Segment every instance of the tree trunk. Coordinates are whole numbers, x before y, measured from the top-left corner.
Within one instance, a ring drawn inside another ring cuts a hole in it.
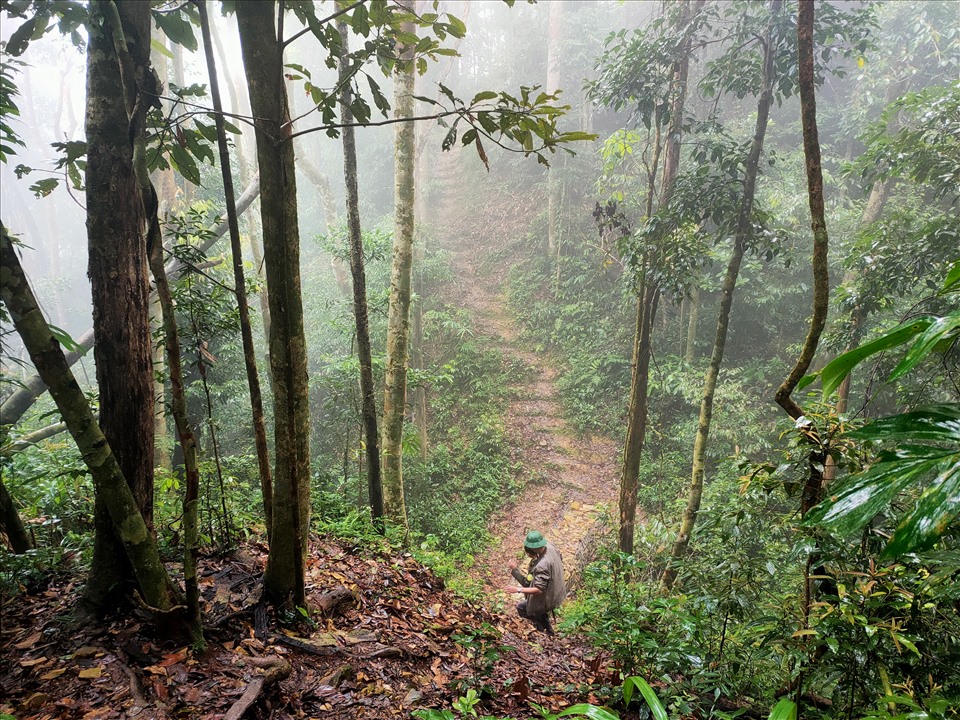
[[[162,237],[158,220],[154,215],[149,247],[150,265],[154,278],[157,296],[161,311],[165,350],[171,388],[171,408],[184,458],[185,481],[182,522],[184,550],[183,570],[186,601],[186,619],[191,631],[191,639],[195,650],[204,645],[203,632],[199,600],[200,596],[197,566],[200,544],[198,524],[199,490],[200,478],[198,466],[196,437],[188,416],[177,324],[174,312],[174,303],[164,270]]]
[[[560,88],[560,58],[562,54],[562,2],[550,2],[548,6],[547,53],[547,71],[545,87],[545,93],[556,93]],[[548,175],[548,232],[547,253],[549,258],[554,258],[558,250],[558,210],[559,204],[557,179],[554,167],[549,167],[547,171]]]
[[[375,389],[372,368],[372,355],[369,331],[366,285],[359,203],[357,163],[354,128],[349,125],[354,121],[350,106],[353,99],[351,85],[344,82],[347,69],[349,50],[349,32],[345,22],[338,22],[337,26],[342,42],[340,57],[340,79],[343,84],[340,97],[342,122],[347,126],[343,128],[344,168],[351,273],[353,278],[352,287],[358,354],[360,366],[360,382],[362,402],[362,422],[364,431],[368,489],[371,512],[375,521],[380,521],[384,514],[384,508]]]
[[[687,320],[687,327],[685,349],[683,355],[683,361],[686,366],[691,366],[696,357],[696,348],[697,328],[699,315],[701,290],[697,287],[693,287],[690,292],[689,309],[689,316]]]
[[[307,365],[299,264],[299,237],[294,156],[289,113],[282,73],[282,49],[275,25],[276,2],[246,2],[235,5],[252,114],[256,119],[257,154],[261,181],[261,218],[271,317],[269,345],[274,407],[275,466],[273,496],[273,529],[264,583],[268,596],[278,603],[292,599],[297,606],[305,605],[304,574],[310,511],[310,422]]]
[[[634,337],[631,390],[619,496],[619,547],[622,552],[632,555],[634,548],[634,537],[640,462],[646,434],[648,414],[649,361],[651,354],[651,329],[655,318],[660,290],[646,283],[638,295],[636,327]]]
[[[13,552],[17,554],[25,553],[34,547],[26,531],[20,516],[6,487],[0,476],[0,533],[5,534]]]
[[[248,307],[237,211],[234,196],[234,189],[220,94],[209,21],[204,3],[197,3],[202,33],[218,140],[219,157],[224,188],[226,210],[231,246],[235,291],[238,307],[244,358],[248,384],[264,514],[267,537],[271,536],[273,505],[272,479],[264,418],[262,395]]]
[[[95,340],[94,353],[100,397],[100,425],[115,454],[121,476],[127,480],[150,537],[153,532],[153,453],[155,432],[149,288],[141,190],[133,166],[134,144],[144,131],[145,107],[129,118],[119,57],[114,46],[113,33],[125,34],[136,74],[149,72],[150,32],[150,5],[122,0],[116,3],[99,1],[91,5],[91,13],[104,18],[103,31],[90,33],[88,55],[86,133],[88,148],[86,175],[87,230],[89,253],[88,272],[91,283]],[[104,611],[116,587],[131,587],[135,580],[108,510],[107,500],[98,493],[95,504],[95,537],[92,563],[83,598],[94,612]],[[113,27],[118,20],[123,28]]]
[[[139,509],[137,500],[123,474],[117,458],[91,410],[86,397],[70,371],[59,344],[52,334],[25,276],[11,239],[5,229],[0,229],[0,298],[6,306],[38,372],[44,380],[93,478],[97,497],[108,512],[145,601],[152,607],[163,611],[172,609],[178,598],[161,562],[155,541]],[[114,598],[117,589],[106,588]]]
[[[414,124],[410,121],[397,123],[395,131],[395,222],[387,335],[387,348],[382,449],[382,478],[384,501],[384,516],[388,522],[407,530],[402,471],[402,441],[406,400],[406,377],[408,357],[414,215],[414,187],[415,141]],[[406,66],[395,74],[394,109],[396,118],[412,118],[415,87],[412,46],[405,46],[400,55]],[[414,32],[413,22],[401,25],[404,32]]]
[[[772,0],[770,8],[770,17],[765,34],[762,85],[759,98],[754,137],[744,170],[744,184],[733,250],[728,264],[723,283],[714,344],[709,365],[705,374],[693,454],[691,477],[687,503],[668,564],[660,578],[665,588],[672,588],[677,575],[676,562],[685,557],[701,504],[706,464],[706,457],[716,386],[723,359],[735,289],[746,245],[752,234],[752,219],[757,177],[773,95],[775,46],[774,41],[775,26],[782,0]]]
[[[798,70],[804,150],[811,221],[814,241],[812,262],[814,286],[813,291],[813,310],[809,329],[796,364],[776,393],[776,401],[792,419],[797,420],[804,412],[791,396],[793,389],[806,373],[815,354],[826,320],[829,302],[828,235],[825,222],[821,161],[816,114],[813,35],[814,5],[813,0],[800,0],[798,14]],[[810,459],[810,473],[801,498],[802,517],[822,499],[822,470],[825,449],[815,428],[811,426],[803,434],[813,446]]]
[[[38,373],[24,380],[21,387],[7,398],[0,407],[0,425],[15,425],[40,395],[47,389]],[[94,346],[95,333],[92,327],[75,340],[80,350],[68,352],[65,357],[70,368]],[[260,192],[259,176],[254,176],[237,201],[237,212],[240,216],[249,208]],[[197,248],[205,253],[229,229],[225,220],[212,228],[207,240]],[[183,265],[177,259],[173,259],[166,264],[166,273],[169,278],[176,278],[183,272]]]

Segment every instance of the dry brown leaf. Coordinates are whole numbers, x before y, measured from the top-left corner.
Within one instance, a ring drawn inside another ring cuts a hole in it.
[[[38,632],[32,635],[23,641],[14,645],[15,648],[21,650],[26,650],[31,648],[39,641],[42,636],[42,633]]]
[[[81,670],[78,674],[78,677],[82,679],[95,679],[101,677],[102,673],[102,667],[96,666],[97,667],[92,667]]]
[[[18,662],[21,666],[26,668],[38,666],[48,662],[48,659],[44,656],[38,658],[28,659],[23,659]]]
[[[51,670],[39,677],[42,680],[50,680],[55,679],[67,671],[65,668],[60,668]]]

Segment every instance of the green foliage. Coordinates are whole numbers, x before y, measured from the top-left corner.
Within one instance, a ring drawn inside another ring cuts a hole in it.
[[[11,119],[19,117],[20,111],[14,99],[20,94],[13,78],[23,63],[17,60],[2,58],[0,62],[0,162],[6,163],[10,155],[16,154],[15,146],[24,147],[24,143],[11,123]]]

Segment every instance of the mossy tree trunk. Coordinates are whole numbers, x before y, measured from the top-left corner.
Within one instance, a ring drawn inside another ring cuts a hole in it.
[[[242,2],[235,6],[252,114],[256,119],[257,154],[261,185],[261,219],[271,319],[269,341],[275,423],[274,427],[273,526],[264,583],[268,596],[280,604],[291,600],[300,607],[305,604],[304,575],[310,512],[310,422],[307,365],[300,274],[299,236],[294,152],[282,64],[282,46],[277,34],[277,4],[273,2]]]
[[[88,151],[85,177],[89,259],[87,268],[92,290],[96,372],[100,397],[100,425],[133,496],[149,537],[153,532],[153,467],[155,428],[149,291],[143,202],[133,163],[134,147],[144,128],[145,106],[129,118],[120,65],[111,32],[118,16],[137,72],[150,67],[150,4],[131,1],[98,0],[89,7],[93,16],[104,19],[99,27],[93,22],[88,45],[86,132]],[[95,536],[93,558],[83,599],[96,614],[106,610],[110,595],[119,587],[132,588],[136,581],[104,498],[98,491],[95,504]]]
[[[86,397],[70,370],[60,346],[43,316],[27,280],[11,239],[5,229],[0,228],[0,297],[5,305],[38,373],[44,380],[93,478],[98,500],[109,514],[111,525],[146,603],[161,611],[168,611],[178,603],[178,594],[170,582],[160,558],[155,540],[139,509],[137,500],[124,476],[118,460],[92,412]]]
[[[411,287],[414,221],[414,205],[415,135],[413,122],[400,122],[395,127],[394,200],[395,228],[394,232],[387,335],[387,348],[382,449],[382,481],[385,519],[392,524],[407,530],[402,468],[402,441],[406,403],[406,382],[409,348]],[[413,47],[403,47],[401,54],[403,65],[394,75],[394,111],[397,118],[413,117],[415,82],[413,62]],[[413,22],[403,23],[402,31],[414,32]]]

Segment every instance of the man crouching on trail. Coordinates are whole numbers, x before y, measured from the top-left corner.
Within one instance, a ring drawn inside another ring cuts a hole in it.
[[[530,531],[525,538],[524,549],[530,560],[526,577],[517,569],[518,563],[511,559],[509,566],[511,574],[521,585],[503,587],[504,591],[510,593],[521,593],[526,596],[526,600],[517,604],[518,616],[530,620],[538,630],[542,630],[549,635],[554,635],[550,620],[550,613],[563,602],[566,592],[561,554],[537,531]]]

